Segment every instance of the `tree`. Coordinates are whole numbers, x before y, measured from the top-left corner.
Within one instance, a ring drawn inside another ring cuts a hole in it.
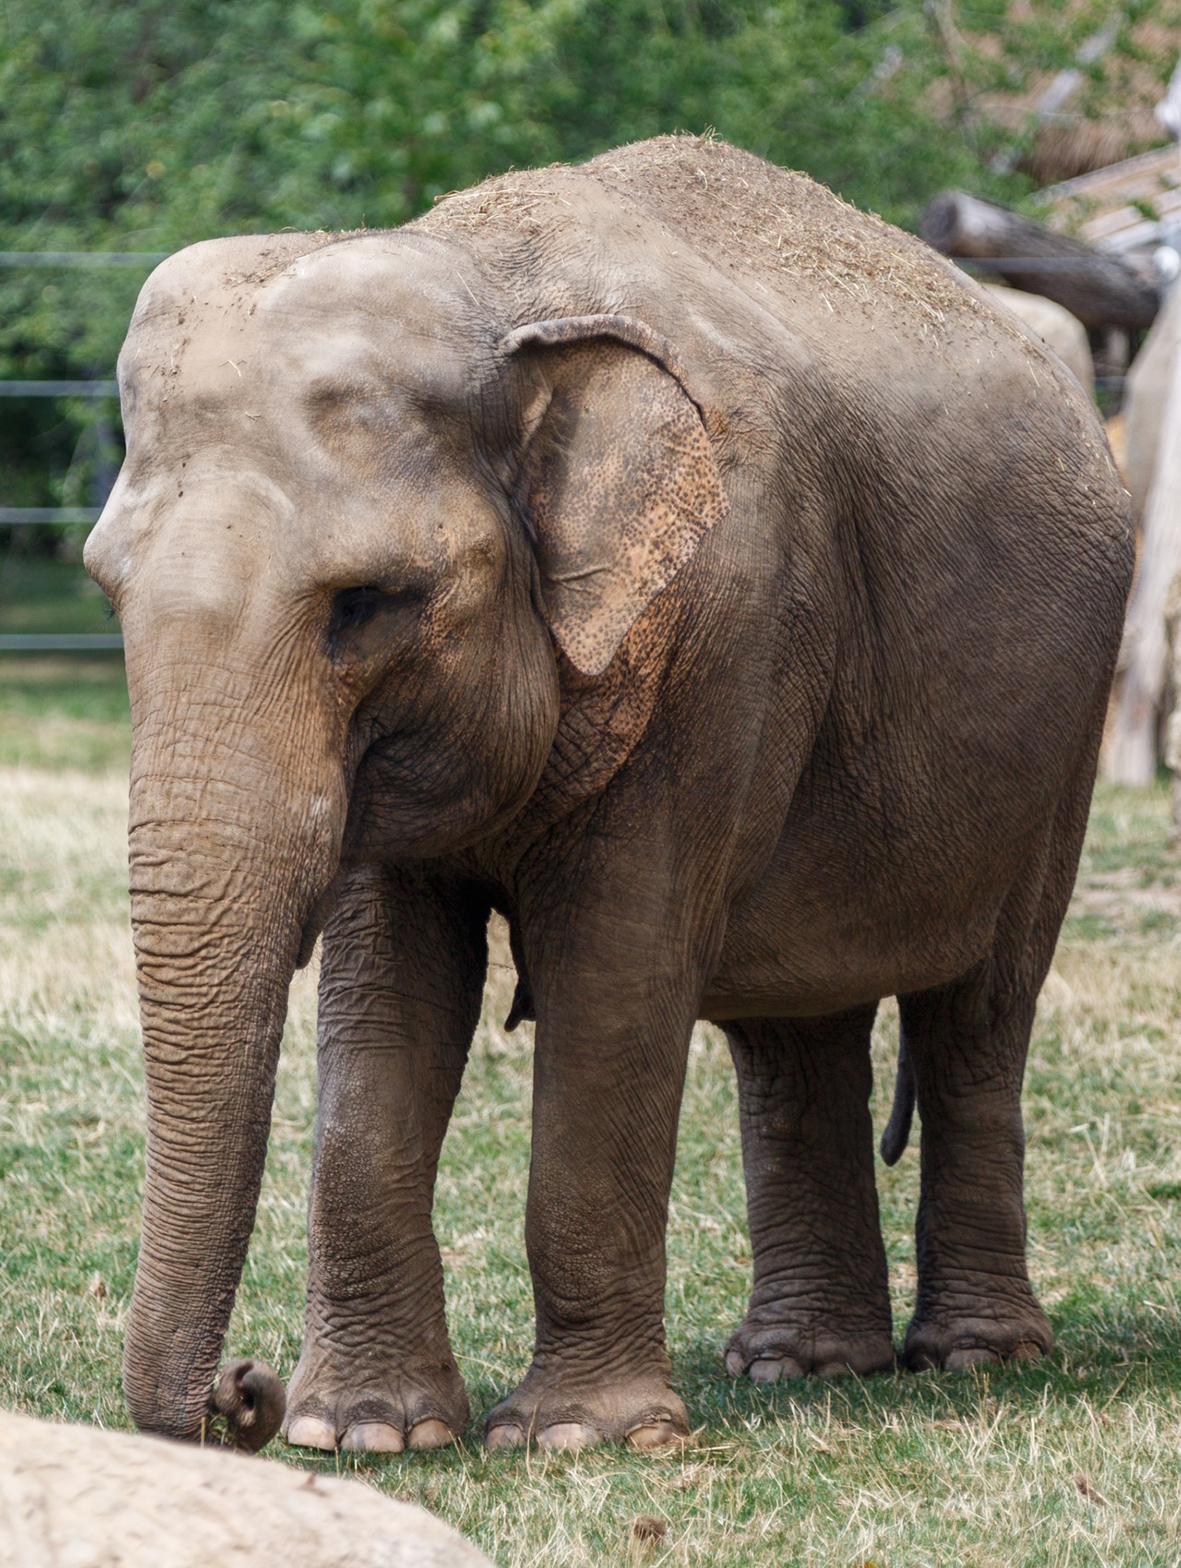
[[[667,131],[707,128],[780,163],[811,172],[853,201],[911,226],[932,191],[949,184],[1007,200],[1019,199],[1029,181],[989,168],[1005,139],[980,110],[988,94],[1032,69],[1068,63],[1106,0],[1028,0],[1020,14],[1003,0],[974,0],[970,37],[947,0],[773,0],[178,0],[8,0],[0,16],[0,240],[5,249],[172,249],[207,236],[235,231],[397,225],[446,192],[511,166],[585,157],[620,142]],[[141,277],[131,273],[84,273],[0,272],[0,377],[68,377],[110,372]],[[0,502],[59,501],[85,419],[78,411],[10,404],[0,442]],[[1124,10],[1126,50],[1135,18],[1176,0],[1136,0]]]

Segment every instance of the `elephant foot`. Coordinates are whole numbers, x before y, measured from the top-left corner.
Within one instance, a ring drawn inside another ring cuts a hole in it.
[[[687,1441],[689,1430],[685,1407],[661,1374],[649,1374],[588,1387],[582,1378],[577,1383],[554,1372],[544,1372],[535,1367],[513,1394],[490,1412],[485,1423],[485,1444],[490,1449],[518,1448],[533,1442],[544,1452],[573,1452],[605,1442],[617,1442],[639,1451]]]
[[[365,1353],[350,1355],[305,1347],[288,1392],[286,1418],[281,1432],[289,1445],[314,1449],[393,1454],[405,1451],[438,1449],[453,1444],[467,1426],[470,1411],[463,1384],[453,1360],[409,1361],[381,1371]]]
[[[733,1378],[747,1376],[755,1383],[771,1383],[812,1374],[828,1378],[852,1373],[861,1376],[893,1369],[896,1359],[889,1329],[851,1330],[746,1320],[730,1339],[724,1354],[725,1369]]]
[[[1048,1321],[1035,1303],[1022,1314],[1014,1317],[994,1318],[913,1318],[907,1330],[904,1355],[907,1366],[914,1370],[965,1370],[978,1365],[993,1365],[1037,1359],[1053,1350],[1053,1334]]]

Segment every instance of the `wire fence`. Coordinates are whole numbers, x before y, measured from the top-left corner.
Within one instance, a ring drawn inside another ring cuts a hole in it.
[[[170,252],[0,252],[0,268],[67,268],[93,269],[155,266],[167,258]]]
[[[0,252],[0,269],[72,269],[89,271],[110,268],[150,269],[166,258],[169,252],[8,252]],[[38,652],[71,653],[104,652],[123,648],[119,633],[0,633],[0,652]],[[0,380],[0,398],[117,399],[118,385],[112,377],[77,380]],[[0,505],[0,527],[38,526],[65,527],[92,523],[98,518],[105,495],[96,495],[94,506],[26,507]]]
[[[118,396],[118,386],[116,380],[0,380],[0,397],[46,397],[59,398],[78,397],[87,399]]]
[[[103,509],[98,506],[88,507],[68,507],[46,508],[20,507],[0,507],[0,525],[34,525],[67,526],[95,522]]]
[[[0,268],[66,269],[151,268],[166,259],[170,252],[0,252]],[[114,379],[77,380],[0,380],[0,398],[74,398],[89,399],[118,398],[118,385]],[[122,648],[122,638],[119,634],[75,633],[0,634],[0,652],[33,651],[70,652],[104,651]],[[89,507],[30,508],[0,506],[0,527],[26,525],[63,527],[94,522],[102,512],[100,504]],[[1027,273],[1065,271],[1078,266],[1075,258],[996,257],[984,258],[960,258],[958,264],[972,270],[995,272],[1021,270]],[[1123,384],[1121,378],[1105,378],[1101,390],[1114,390]],[[96,498],[101,504],[106,495]]]

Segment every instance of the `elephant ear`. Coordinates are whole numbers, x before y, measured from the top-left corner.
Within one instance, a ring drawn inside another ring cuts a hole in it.
[[[594,316],[536,323],[517,329],[500,343],[504,353],[527,357],[536,392],[526,417],[528,439],[517,493],[534,542],[546,618],[557,643],[578,671],[593,677],[606,669],[632,625],[693,554],[705,533],[724,516],[728,504],[700,411],[685,389],[673,346],[646,325],[620,316]]]

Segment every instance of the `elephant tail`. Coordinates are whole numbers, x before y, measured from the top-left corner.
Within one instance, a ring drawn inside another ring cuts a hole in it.
[[[916,1094],[914,1074],[904,1034],[900,1041],[894,1097],[890,1118],[881,1138],[880,1151],[885,1164],[892,1166],[897,1163],[907,1146],[914,1111]]]

